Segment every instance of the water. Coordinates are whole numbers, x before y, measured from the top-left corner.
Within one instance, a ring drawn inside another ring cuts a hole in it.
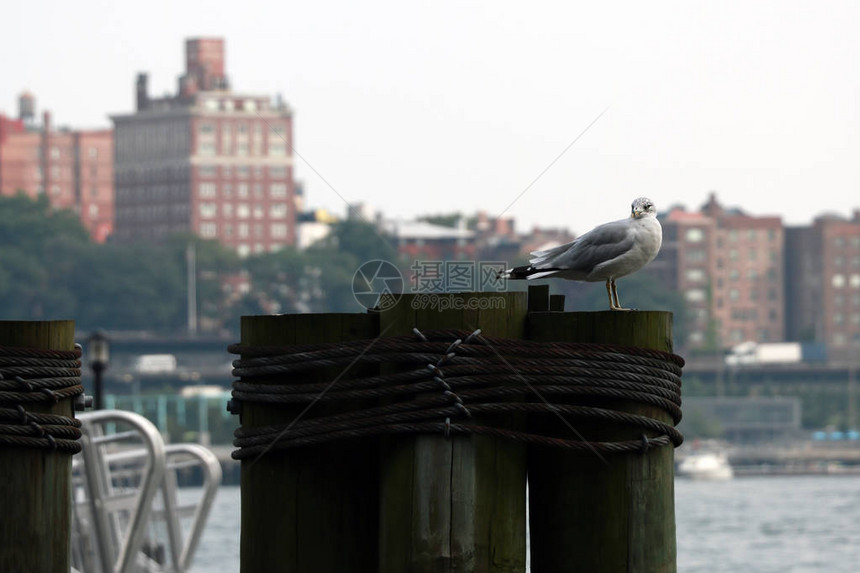
[[[744,478],[723,482],[676,481],[676,517],[678,548],[678,572],[683,573],[820,573],[854,573],[860,570],[860,477],[829,477]],[[239,571],[239,487],[222,487],[214,504],[207,529],[204,533],[191,573],[234,573]]]

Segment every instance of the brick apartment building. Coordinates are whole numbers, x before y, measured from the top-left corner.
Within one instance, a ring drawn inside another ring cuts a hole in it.
[[[179,80],[178,94],[158,99],[148,97],[147,74],[139,74],[137,81],[137,108],[135,113],[111,116],[115,126],[116,239],[120,242],[143,241],[158,242],[176,232],[192,232],[204,238],[218,240],[243,255],[276,250],[296,242],[296,217],[292,151],[292,113],[279,99],[274,104],[268,96],[245,94],[232,91],[225,73],[224,40],[216,38],[199,38],[186,40],[186,72]]]
[[[672,209],[661,222],[663,227],[663,240],[660,256],[646,269],[670,290],[676,290],[684,297],[687,307],[687,343],[693,347],[714,347],[717,343],[716,338],[717,334],[712,320],[713,304],[714,247],[716,234],[716,221],[699,212],[687,212],[681,209]]]
[[[35,99],[30,93],[23,93],[19,99],[19,118],[12,119],[0,114],[0,195],[9,196],[22,192],[31,197],[47,195],[53,208],[74,209],[95,242],[104,242],[113,231],[113,135],[111,130],[84,130],[54,129],[49,111],[44,112],[42,125],[34,123]]]
[[[691,348],[727,348],[745,341],[768,342],[782,341],[785,337],[784,240],[782,223],[780,217],[753,217],[736,210],[723,208],[712,194],[709,201],[699,212],[691,213],[675,208],[662,220],[664,231],[664,246],[650,271],[666,286],[681,293],[689,308],[687,345]]]
[[[860,346],[860,210],[855,210],[851,219],[829,215],[816,218],[810,227],[789,227],[786,231],[787,250],[792,254],[786,260],[786,293],[788,306],[787,339],[799,341],[814,340],[827,342],[830,358],[844,359],[852,356]]]

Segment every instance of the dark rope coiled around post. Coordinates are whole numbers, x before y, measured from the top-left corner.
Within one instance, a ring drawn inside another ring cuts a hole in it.
[[[594,344],[527,341],[485,337],[476,332],[441,330],[422,332],[414,330],[414,335],[335,343],[278,347],[229,346],[229,352],[243,356],[234,362],[233,403],[250,402],[283,405],[297,410],[317,402],[330,406],[324,416],[304,418],[300,416],[288,424],[236,429],[233,458],[242,459],[262,453],[341,440],[385,435],[430,433],[487,435],[520,442],[563,448],[573,451],[632,452],[683,442],[683,438],[673,425],[648,417],[605,407],[552,403],[562,397],[586,397],[600,401],[624,400],[653,406],[669,414],[676,425],[680,420],[682,358],[674,354],[638,348]],[[594,442],[545,435],[492,425],[492,420],[510,414],[551,415],[574,419],[600,421],[636,428],[642,438],[633,440]],[[335,381],[302,382],[309,375],[319,378],[319,371],[342,372]],[[343,369],[366,372],[368,367],[386,366],[379,375],[358,376]]]
[[[85,392],[81,383],[81,351],[78,346],[72,351],[43,350],[30,348],[0,347],[0,446],[5,446],[55,450],[72,454],[80,452],[81,423],[76,419],[60,415],[29,412],[25,409],[25,405],[40,403],[52,404],[64,399],[73,399]]]

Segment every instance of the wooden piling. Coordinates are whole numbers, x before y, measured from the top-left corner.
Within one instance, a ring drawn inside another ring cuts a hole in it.
[[[380,573],[429,573],[444,572],[518,573],[525,571],[525,446],[488,436],[469,435],[463,436],[421,435],[386,439],[381,458]],[[486,335],[513,338],[523,338],[528,298],[524,292],[510,293],[474,293],[427,295],[405,295],[396,307],[380,314],[380,329],[387,336],[410,333],[414,327],[420,330],[443,329],[481,330]]]
[[[268,453],[260,457],[241,460],[241,518],[240,565],[242,573],[304,573],[310,571],[321,573],[365,572],[376,571],[378,505],[377,448],[371,444],[332,444]],[[321,343],[375,338],[378,334],[378,314],[307,314],[303,315],[257,316],[241,317],[241,344],[253,346],[272,346]],[[246,428],[277,424],[290,424],[303,408],[248,402],[242,406],[241,423]],[[291,382],[329,382],[341,373],[342,367],[291,378]],[[303,420],[334,412],[331,407],[319,402],[307,412]],[[282,377],[272,376],[271,383],[283,382]]]
[[[0,505],[4,514],[0,522],[0,571],[55,572],[70,570],[71,479],[71,466],[72,456],[68,453],[42,449],[0,446]],[[74,322],[67,320],[33,322],[25,321],[0,321],[0,346],[70,351],[74,349]],[[74,417],[74,408],[71,398],[54,403],[31,403],[24,406],[31,413],[45,413]],[[0,406],[8,408],[15,405],[3,403]]]
[[[531,567],[532,573],[562,573],[577,571],[624,572],[628,573],[671,572],[676,571],[673,464],[673,447],[658,447],[644,453],[604,454],[600,457],[593,453],[572,453],[562,450],[530,447],[528,464],[530,512]],[[670,312],[653,311],[607,312],[534,312],[528,316],[527,337],[532,340],[600,343],[672,351],[672,316]],[[574,421],[570,423],[589,440],[639,440],[643,430]],[[618,400],[609,401],[613,409],[651,417],[670,424],[672,419],[660,408]],[[561,421],[543,418],[534,422],[543,431],[549,426],[555,435],[574,435]],[[607,400],[571,399],[565,403],[607,406]]]

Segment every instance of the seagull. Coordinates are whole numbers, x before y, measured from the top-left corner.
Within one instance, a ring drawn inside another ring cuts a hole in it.
[[[662,243],[662,228],[656,217],[656,209],[653,202],[644,196],[632,201],[630,217],[600,225],[569,243],[549,249],[531,252],[532,257],[529,265],[508,269],[499,274],[502,278],[530,280],[551,277],[590,282],[605,281],[611,310],[632,310],[622,307],[618,297],[616,280],[636,272],[654,259],[659,251]]]

